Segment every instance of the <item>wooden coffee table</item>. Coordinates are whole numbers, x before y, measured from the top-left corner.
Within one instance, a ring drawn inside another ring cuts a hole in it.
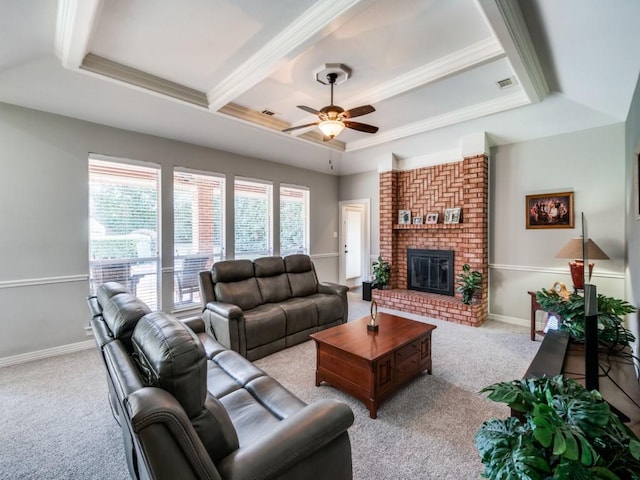
[[[316,386],[320,386],[323,381],[351,395],[365,404],[369,410],[371,419],[377,418],[377,410],[382,400],[388,397],[404,384],[424,370],[431,374],[432,365],[431,354],[431,335],[436,326],[384,313],[378,313],[377,318],[379,328],[378,332],[367,331],[367,323],[371,320],[368,316],[311,335],[317,346]]]

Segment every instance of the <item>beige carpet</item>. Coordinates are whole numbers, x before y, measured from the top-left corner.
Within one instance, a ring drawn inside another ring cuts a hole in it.
[[[353,453],[354,479],[479,479],[482,471],[482,465],[474,445],[473,437],[482,422],[494,416],[504,418],[510,413],[506,407],[488,401],[477,393],[484,385],[521,377],[541,343],[529,341],[527,329],[493,322],[479,328],[469,327],[436,320],[427,320],[438,327],[433,334],[433,375],[423,374],[404,387],[380,406],[377,419],[372,420],[363,404],[330,386],[315,387],[315,344],[310,341],[259,360],[255,363],[308,403],[324,398],[337,398],[349,404],[355,415],[355,422],[350,431]],[[369,302],[361,302],[351,293],[350,297],[351,319],[368,314]],[[414,315],[404,315],[418,321],[428,321]]]
[[[433,375],[423,375],[398,392],[380,407],[377,420],[371,420],[363,405],[329,386],[314,387],[315,347],[311,341],[256,361],[258,365],[307,402],[328,397],[341,399],[351,406],[357,419],[350,430],[353,453],[354,477],[358,479],[450,479],[463,480],[480,478],[481,466],[473,442],[473,437],[481,422],[492,416],[505,417],[508,413],[505,408],[487,401],[475,393],[486,384],[521,377],[540,343],[529,341],[527,329],[492,323],[482,328],[466,327],[432,320],[438,326],[433,335]],[[102,479],[115,480],[128,478],[119,428],[110,413],[104,367],[96,349],[84,351],[0,369],[0,479]],[[361,301],[358,294],[350,293],[350,319],[368,314],[370,303]]]

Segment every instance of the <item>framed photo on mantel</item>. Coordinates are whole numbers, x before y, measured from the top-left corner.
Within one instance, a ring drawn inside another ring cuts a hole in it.
[[[574,228],[574,192],[562,192],[558,193],[536,194],[526,196],[526,229],[562,228]]]
[[[409,210],[399,210],[398,219],[398,224],[411,224],[411,211]]]

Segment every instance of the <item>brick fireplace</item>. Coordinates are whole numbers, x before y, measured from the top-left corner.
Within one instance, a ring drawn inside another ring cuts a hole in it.
[[[473,326],[480,326],[487,320],[488,312],[488,242],[488,158],[484,155],[470,157],[465,157],[462,161],[437,165],[406,171],[390,171],[380,173],[380,254],[391,266],[390,290],[374,290],[373,297],[379,306]],[[462,265],[466,263],[483,274],[483,288],[476,304],[470,305],[462,304],[460,292],[452,296],[429,293],[407,289],[407,249],[454,250],[454,277],[462,271]],[[438,224],[398,224],[398,211],[402,210],[410,210],[412,217],[434,212],[439,214]],[[443,224],[445,208],[461,207],[461,219],[459,224]]]

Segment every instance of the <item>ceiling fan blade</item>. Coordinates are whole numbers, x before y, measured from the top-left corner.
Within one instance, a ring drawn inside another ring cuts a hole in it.
[[[301,109],[309,113],[311,113],[315,115],[319,115],[321,113],[317,110],[312,108],[311,107],[298,105],[297,108]]]
[[[318,122],[312,122],[314,123],[310,123],[302,125],[292,127],[281,130],[283,132],[288,132],[290,131],[317,125],[320,123]]]
[[[378,131],[378,127],[358,122],[344,121],[345,127],[359,131],[361,131],[367,133],[375,133]]]
[[[345,119],[352,118],[364,115],[371,113],[375,111],[374,107],[370,105],[363,105],[346,111],[342,114]]]

